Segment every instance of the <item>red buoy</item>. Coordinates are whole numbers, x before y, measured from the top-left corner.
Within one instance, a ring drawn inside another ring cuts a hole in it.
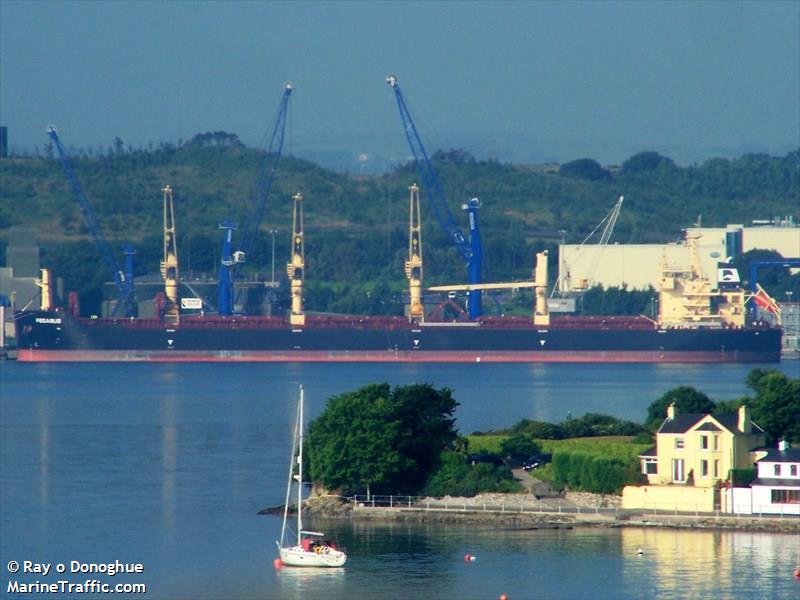
[[[508,596],[505,594],[501,594],[501,597],[500,595],[499,600],[508,600]]]
[[[283,565],[282,561],[280,558],[276,558],[275,560],[274,558],[273,564],[275,569],[281,569]]]
[[[793,573],[794,577],[800,579],[800,567],[798,567],[794,569]]]

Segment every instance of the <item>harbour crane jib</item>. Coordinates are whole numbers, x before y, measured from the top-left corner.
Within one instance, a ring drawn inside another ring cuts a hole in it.
[[[477,218],[477,213],[481,203],[475,197],[463,205],[462,209],[468,213],[470,236],[469,241],[456,223],[449,208],[434,168],[422,142],[401,90],[396,76],[390,74],[385,80],[394,92],[405,134],[421,179],[422,183],[435,217],[468,266],[468,282],[473,285],[481,283],[482,250]],[[482,313],[482,299],[480,290],[470,290],[468,294],[468,314],[471,319],[477,319]]]
[[[266,209],[268,196],[274,182],[284,143],[289,99],[293,91],[293,84],[287,83],[284,88],[271,134],[264,165],[258,177],[254,190],[251,211],[247,218],[242,221],[244,225],[242,242],[237,250],[233,250],[230,224],[227,220],[219,226],[223,233],[223,245],[218,294],[219,314],[223,316],[232,316],[234,304],[233,297],[234,282],[238,276],[241,266],[246,260],[254,245]]]
[[[117,288],[119,297],[112,311],[112,316],[116,316],[120,307],[124,307],[125,317],[137,317],[137,308],[135,300],[133,281],[133,249],[129,246],[125,247],[126,267],[124,271],[103,234],[98,221],[90,204],[82,189],[68,155],[58,136],[55,128],[52,126],[46,131],[55,146],[73,193],[78,202],[94,241],[108,269]]]

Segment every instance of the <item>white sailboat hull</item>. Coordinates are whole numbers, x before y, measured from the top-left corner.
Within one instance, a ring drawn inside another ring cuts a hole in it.
[[[310,551],[306,551],[300,546],[292,547],[280,547],[280,558],[283,564],[287,566],[314,567],[340,567],[344,565],[346,561],[346,554],[342,552],[329,547],[322,548],[320,552]]]

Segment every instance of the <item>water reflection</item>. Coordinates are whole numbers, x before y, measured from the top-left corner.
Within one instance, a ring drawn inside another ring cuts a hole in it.
[[[176,486],[175,478],[177,465],[177,439],[178,435],[177,428],[173,425],[169,425],[162,428],[162,458],[161,491],[162,499],[161,508],[163,516],[163,526],[167,537],[170,541],[174,541],[175,524]]]
[[[713,597],[731,598],[752,597],[757,598],[780,597],[778,590],[790,575],[790,566],[800,560],[800,544],[796,536],[748,532],[726,532],[706,530],[693,531],[678,529],[626,529],[621,529],[621,549],[624,560],[625,578],[632,582],[641,581],[642,577],[651,577],[660,597],[670,598],[699,597]],[[749,591],[741,588],[744,573],[751,573],[747,578]]]
[[[282,596],[292,598],[336,598],[343,594],[347,567],[342,568],[318,568],[284,567],[276,570],[276,575]]]

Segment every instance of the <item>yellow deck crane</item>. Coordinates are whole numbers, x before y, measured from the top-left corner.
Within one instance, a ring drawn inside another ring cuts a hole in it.
[[[474,291],[483,290],[514,290],[530,288],[535,289],[535,296],[533,318],[533,324],[540,326],[549,326],[550,318],[547,304],[548,252],[544,251],[536,254],[536,263],[533,281],[528,281],[501,283],[472,284],[435,286],[427,288],[429,291],[442,292]]]
[[[303,290],[305,269],[304,254],[303,211],[302,196],[299,192],[293,195],[293,199],[292,255],[290,261],[287,265],[287,275],[291,282],[291,302],[290,325],[301,326],[305,325],[305,315],[303,307]]]
[[[422,255],[421,219],[419,193],[419,187],[414,183],[410,188],[409,229],[409,250],[408,259],[405,263],[405,273],[409,283],[409,290],[410,300],[408,316],[410,322],[424,322],[424,308],[422,297],[423,264]]]
[[[178,283],[179,279],[176,234],[172,188],[168,185],[163,188],[164,250],[164,257],[160,264],[161,275],[164,280],[164,291],[166,299],[166,304],[164,310],[164,318],[166,324],[177,325],[179,321]]]

